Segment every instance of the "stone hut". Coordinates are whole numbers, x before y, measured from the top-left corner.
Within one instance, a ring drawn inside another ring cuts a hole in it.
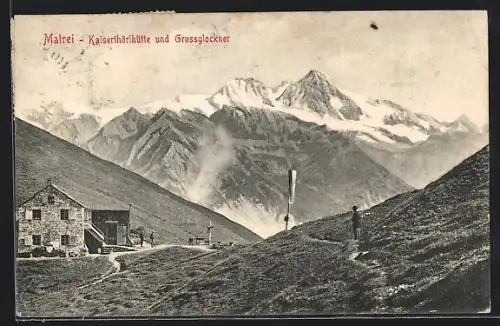
[[[55,185],[49,180],[45,187],[17,206],[16,219],[17,236],[18,242],[17,248],[18,253],[29,252],[37,247],[53,248],[69,253],[79,254],[83,252],[97,253],[106,245],[131,245],[129,236],[130,224],[130,206],[102,194],[91,190],[78,188],[68,189]]]

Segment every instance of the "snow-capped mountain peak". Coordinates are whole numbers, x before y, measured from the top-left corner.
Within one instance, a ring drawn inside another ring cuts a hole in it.
[[[184,110],[198,112],[208,117],[225,107],[250,108],[259,108],[291,114],[301,120],[327,126],[331,130],[346,132],[363,141],[372,143],[409,145],[426,140],[431,134],[457,131],[479,133],[483,132],[466,115],[462,116],[452,123],[442,122],[430,116],[412,111],[390,100],[363,96],[342,88],[324,73],[313,69],[295,82],[284,81],[275,87],[268,87],[258,79],[251,77],[237,77],[230,80],[210,96],[198,94],[183,94],[172,98],[133,106],[138,112],[150,116],[163,108],[178,113]],[[76,112],[80,112],[82,108],[74,108],[70,113],[59,103],[50,103],[36,110],[18,114],[27,120],[47,130],[67,119],[81,117]],[[130,107],[106,108],[90,111],[101,126],[127,111]]]
[[[331,130],[346,131],[355,135],[360,139],[364,141],[380,143],[410,145],[424,140],[434,133],[444,132],[450,129],[449,125],[434,118],[426,115],[414,112],[390,100],[367,97],[342,89],[325,74],[313,69],[296,82],[283,82],[275,87],[267,87],[260,81],[254,78],[244,77],[233,78],[229,81],[207,100],[217,111],[225,106],[243,108],[264,108],[291,114],[302,120],[328,126]],[[463,125],[469,128],[469,124],[465,121]]]
[[[355,103],[336,88],[333,83],[329,81],[328,77],[324,74],[315,70],[311,70],[303,78],[296,82],[290,84],[278,99],[278,102],[285,108],[307,110],[323,116],[327,115],[340,120],[359,120],[362,113],[360,109]]]
[[[310,84],[314,84],[318,86],[328,87],[331,83],[328,77],[323,73],[313,69],[312,68],[299,82],[305,83],[306,82]]]
[[[243,78],[239,77],[230,80],[212,96],[208,98],[208,102],[217,109],[222,109],[224,105],[238,107],[273,107],[272,90],[267,87],[260,81],[253,78]]]

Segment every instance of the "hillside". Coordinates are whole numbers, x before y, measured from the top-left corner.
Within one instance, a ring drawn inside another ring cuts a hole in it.
[[[241,243],[259,241],[260,237],[247,229],[206,208],[190,202],[175,195],[161,187],[138,175],[109,162],[102,160],[72,144],[58,138],[17,118],[15,124],[16,200],[19,204],[44,186],[49,177],[54,183],[74,194],[92,194],[107,198],[111,202],[121,202],[125,207],[132,203],[131,220],[132,228],[143,226],[148,230],[156,230],[160,242],[179,243],[186,243],[189,237],[205,234],[209,219],[214,224],[213,239]]]
[[[357,258],[353,251],[349,213],[325,218],[298,226],[287,232],[282,232],[259,243],[195,255],[186,249],[169,249],[120,257],[121,271],[102,284],[51,292],[44,301],[26,313],[30,315],[75,316],[128,316],[237,315],[385,313],[475,313],[490,308],[489,233],[489,148],[485,147],[424,189],[396,196],[362,213],[365,230],[361,249],[369,252]],[[76,304],[59,305],[57,300]]]

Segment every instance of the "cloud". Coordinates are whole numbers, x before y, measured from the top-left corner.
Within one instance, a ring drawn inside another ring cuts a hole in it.
[[[210,197],[212,193],[217,187],[218,175],[234,162],[235,158],[235,151],[233,145],[233,138],[222,126],[218,126],[213,129],[206,129],[199,141],[194,160],[195,165],[199,167],[199,172],[187,182],[186,191],[187,197],[192,201],[203,205]]]
[[[251,230],[260,236],[266,238],[284,230],[285,226],[284,217],[284,213],[277,209],[267,209],[263,207],[263,205],[255,203],[242,196],[238,200],[232,203],[225,203],[216,209],[217,212],[225,216],[231,220]],[[299,225],[296,221],[293,215],[290,215],[289,228]]]

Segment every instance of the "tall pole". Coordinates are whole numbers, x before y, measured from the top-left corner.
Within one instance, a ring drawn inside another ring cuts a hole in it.
[[[289,193],[288,198],[287,213],[285,217],[285,230],[288,230],[288,225],[291,214],[291,208],[293,201],[294,203],[295,195],[295,187],[296,183],[297,171],[293,169],[288,170],[289,180]]]
[[[210,219],[209,224],[208,228],[207,226],[208,234],[208,240],[210,246],[211,244],[212,236],[211,231],[213,227]]]
[[[131,211],[132,203],[129,203],[129,208],[128,219],[126,227],[126,244],[128,245],[132,245],[132,242],[130,240],[130,225]]]
[[[291,208],[291,204],[292,203],[288,202],[287,209],[287,213],[285,217],[285,230],[288,230],[289,215],[290,215]]]

